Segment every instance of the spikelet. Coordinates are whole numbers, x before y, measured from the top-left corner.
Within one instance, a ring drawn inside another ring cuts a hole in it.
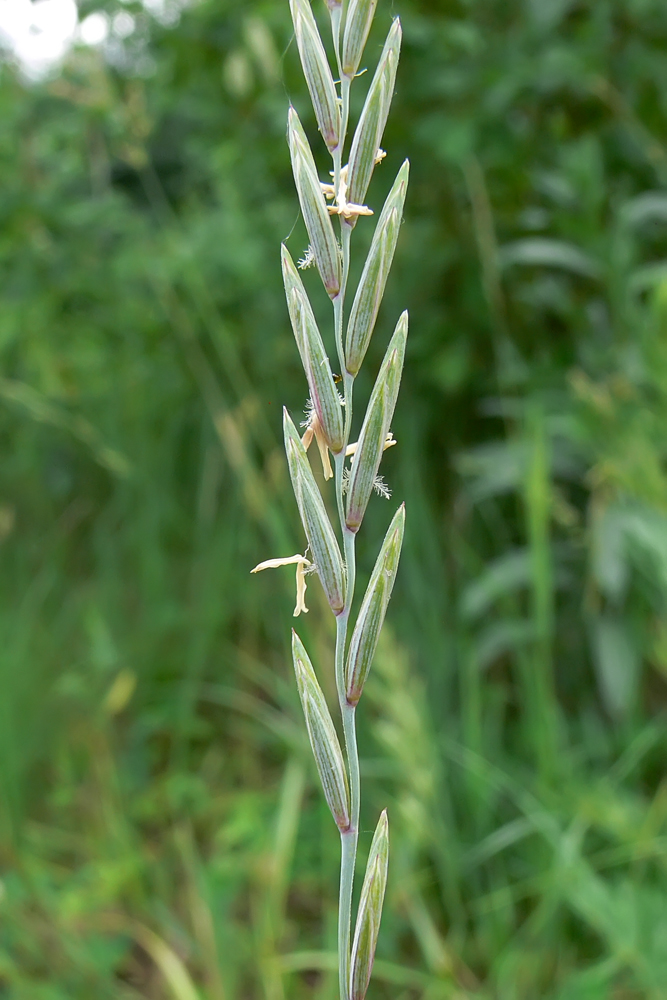
[[[398,394],[404,359],[408,327],[408,315],[405,311],[400,318],[387,350],[370,399],[362,427],[358,444],[352,459],[347,497],[346,526],[355,533],[359,529],[376,480]]]
[[[352,953],[349,993],[350,1000],[364,1000],[370,980],[379,930],[387,879],[389,842],[387,813],[385,809],[381,815],[376,828],[369,855],[359,906]]]

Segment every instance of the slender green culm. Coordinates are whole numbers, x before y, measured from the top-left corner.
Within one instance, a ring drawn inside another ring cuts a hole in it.
[[[306,552],[264,560],[252,572],[279,566],[296,566],[297,599],[294,616],[306,613],[306,578],[312,572],[318,576],[336,622],[336,644],[333,660],[345,754],[308,653],[299,637],[293,632],[293,663],[309,738],[323,790],[341,838],[338,950],[340,1000],[364,1000],[370,981],[386,886],[388,858],[388,821],[386,811],[381,814],[370,850],[358,911],[353,924],[352,899],[360,817],[360,782],[356,730],[356,711],[372,662],[398,568],[405,520],[405,505],[400,505],[389,525],[352,632],[348,634],[355,589],[355,543],[373,491],[389,499],[390,491],[378,473],[384,452],[396,443],[390,428],[400,386],[408,328],[407,312],[400,316],[388,344],[363,418],[358,442],[350,443],[355,381],[375,329],[400,230],[408,178],[407,160],[401,168],[382,209],[349,316],[344,305],[350,266],[351,235],[359,219],[375,213],[363,203],[374,169],[386,157],[380,143],[389,111],[400,50],[401,30],[398,18],[392,23],[351,142],[348,163],[344,163],[348,137],[350,90],[358,75],[378,0],[326,0],[337,67],[330,67],[310,0],[289,0],[298,50],[321,137],[332,158],[331,178],[321,181],[306,133],[294,107],[288,110],[288,140],[296,189],[310,243],[297,264],[302,269],[315,264],[334,309],[330,346],[335,347],[341,376],[334,376],[327,353],[326,332],[320,332],[305,286],[286,246],[282,247],[282,268],[288,314],[310,392],[302,437],[288,413],[284,411],[284,437],[290,476],[306,540]],[[306,453],[314,440],[318,449],[329,497],[323,495]],[[338,539],[327,510],[335,507],[338,513]]]

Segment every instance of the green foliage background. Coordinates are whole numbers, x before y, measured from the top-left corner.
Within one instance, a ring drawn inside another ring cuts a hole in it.
[[[293,255],[305,249],[284,139],[287,102],[309,114],[284,0],[209,0],[155,17],[132,1],[80,7],[136,16],[136,32],[101,51],[75,50],[54,79],[26,86],[7,56],[0,70],[0,590],[0,996],[13,1000],[152,998],[231,1000],[334,999],[338,837],[322,802],[304,735],[287,651],[294,584],[289,570],[249,577],[256,561],[303,549],[280,442],[280,407],[303,408],[304,384],[284,307],[277,247],[287,236]],[[667,990],[667,729],[667,6],[654,0],[381,0],[367,55],[372,61],[394,14],[402,16],[404,44],[393,111],[368,201],[378,208],[403,157],[413,162],[406,220],[368,367],[373,372],[400,309],[410,307],[412,339],[385,472],[395,499],[374,500],[360,557],[364,574],[398,499],[407,502],[406,543],[386,635],[360,715],[366,842],[380,807],[389,806],[393,861],[371,997],[467,1000],[662,1000]],[[331,625],[314,583],[303,634],[321,667],[331,661]],[[359,266],[370,235],[361,222],[354,256]]]

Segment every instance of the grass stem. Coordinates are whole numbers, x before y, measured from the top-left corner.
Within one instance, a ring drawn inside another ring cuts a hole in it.
[[[346,583],[346,596],[345,607],[337,619],[335,666],[337,692],[343,722],[351,797],[351,826],[349,831],[341,834],[341,858],[338,939],[339,984],[340,1000],[348,1000],[350,985],[352,898],[359,826],[360,792],[359,766],[355,722],[355,708],[347,703],[344,671],[348,621],[354,593],[356,571],[355,552],[355,533],[348,530],[345,523],[343,480],[345,453],[351,432],[354,378],[346,371],[343,340],[344,318],[344,302],[349,271],[351,227],[341,220],[342,279],[339,293],[333,301],[335,336],[338,359],[344,382],[345,427],[343,448],[335,458],[335,483],[337,507],[345,547]],[[349,79],[341,77],[342,122],[340,144],[334,152],[334,184],[337,197],[341,182],[341,163],[349,112]],[[334,25],[334,40],[338,59],[338,25]]]
[[[340,1000],[347,1000],[349,989],[350,965],[350,945],[352,916],[351,907],[358,838],[360,806],[360,774],[355,719],[355,707],[347,702],[345,683],[345,653],[349,615],[354,592],[356,570],[355,553],[355,533],[344,528],[344,534],[347,577],[346,604],[337,621],[336,650],[336,683],[344,731],[351,799],[351,825],[349,830],[341,834],[341,862],[338,943],[340,988]]]
[[[348,1000],[350,977],[351,914],[354,869],[356,853],[356,831],[351,830],[346,833],[341,834],[341,859],[338,930],[339,1000]]]

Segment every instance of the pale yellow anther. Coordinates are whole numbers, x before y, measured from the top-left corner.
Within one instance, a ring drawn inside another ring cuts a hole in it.
[[[297,617],[302,612],[307,613],[308,609],[305,604],[306,584],[306,570],[311,564],[306,560],[300,560],[296,566],[296,605],[292,616]]]
[[[389,448],[397,444],[392,432],[388,432],[383,448],[383,452]],[[352,457],[355,453],[358,446],[358,442],[355,442],[348,445],[345,453],[346,457]]]
[[[374,214],[372,210],[366,206],[359,205],[347,202],[347,187],[348,165],[341,168],[338,194],[336,198],[335,185],[321,182],[321,187],[326,199],[329,200],[335,199],[335,204],[327,206],[328,210],[331,215],[339,215],[348,220],[362,216],[370,216]],[[378,155],[383,151],[379,150]]]
[[[387,153],[383,149],[379,148],[377,152],[375,157],[374,164],[377,165],[386,157]]]
[[[271,559],[262,562],[252,569],[250,573],[255,573],[267,569],[296,564],[296,604],[293,617],[297,617],[301,612],[307,613],[308,609],[305,604],[306,582],[306,574],[311,569],[312,565],[311,561],[301,554],[292,555],[294,556]]]
[[[328,445],[318,416],[314,408],[308,415],[308,419],[302,441],[303,447],[307,451],[314,437],[315,438],[321,458],[323,470],[323,474],[325,481],[333,477],[333,471],[330,461]]]
[[[346,202],[343,204],[331,205],[327,206],[328,210],[331,215],[339,215],[348,220],[354,218],[361,216],[371,216],[374,214],[372,210],[366,206],[362,206]]]

